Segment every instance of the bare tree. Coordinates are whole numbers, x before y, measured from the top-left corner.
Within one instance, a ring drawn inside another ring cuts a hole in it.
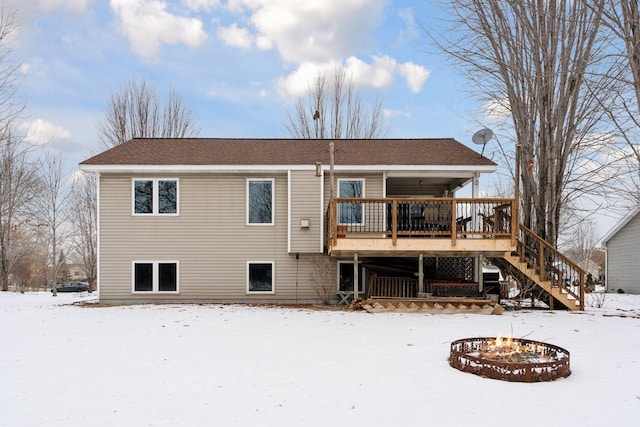
[[[614,62],[611,73],[607,74],[612,90],[606,97],[597,97],[607,114],[609,122],[613,124],[616,131],[616,142],[620,143],[616,155],[611,157],[610,162],[615,164],[618,168],[615,174],[611,174],[617,188],[626,191],[613,193],[623,197],[633,205],[640,204],[640,6],[638,0],[619,1],[615,0],[607,0],[604,12],[603,24],[610,33],[608,39],[611,40],[610,57]]]
[[[597,226],[594,220],[586,219],[579,222],[572,228],[571,233],[572,238],[566,242],[566,254],[571,260],[580,265],[586,261],[590,261],[592,253],[598,241]]]
[[[20,71],[20,63],[14,56],[14,52],[8,39],[17,29],[16,9],[6,9],[4,1],[0,8],[0,127],[3,133],[7,133],[15,119],[21,114],[24,109],[24,104],[16,95],[22,81],[22,75]]]
[[[382,104],[379,100],[367,107],[346,70],[337,66],[332,73],[320,72],[310,84],[305,96],[299,98],[296,102],[294,112],[288,114],[285,124],[286,129],[292,137],[306,139],[369,139],[382,137],[387,133],[387,127],[382,110]]]
[[[12,266],[21,255],[21,246],[16,238],[21,230],[29,225],[29,212],[32,201],[37,193],[38,179],[35,164],[30,160],[29,151],[30,147],[23,143],[21,139],[15,137],[9,132],[0,136],[0,279],[3,291],[8,291],[9,282],[9,276],[12,270]]]
[[[37,215],[40,224],[41,238],[47,250],[47,264],[50,270],[50,276],[49,280],[52,286],[53,295],[57,296],[56,287],[59,272],[66,261],[70,246],[69,238],[70,234],[66,221],[70,193],[64,182],[62,160],[60,156],[46,153],[42,167],[41,178],[42,187],[40,193],[36,199]]]
[[[144,80],[139,81],[134,78],[112,95],[103,119],[98,123],[98,134],[101,145],[106,149],[110,148],[135,137],[164,138],[173,138],[194,137],[198,135],[199,131],[194,122],[194,115],[191,109],[185,105],[181,96],[177,91],[171,90],[165,102],[161,102],[154,88],[148,85]]]
[[[28,204],[31,196],[34,172],[27,155],[28,148],[13,134],[13,124],[24,108],[24,104],[18,100],[16,94],[21,82],[20,64],[14,57],[12,49],[8,39],[16,29],[16,10],[5,8],[4,3],[0,7],[0,284],[3,291],[8,290],[8,279],[12,265],[16,261],[17,252],[13,245],[13,235],[18,229],[24,209]]]
[[[311,259],[312,271],[309,278],[311,287],[323,304],[329,304],[331,300],[336,294],[336,277],[335,262],[332,262],[331,258],[320,254],[315,254]]]
[[[508,127],[513,139],[522,146],[522,188],[521,201],[523,222],[553,245],[557,243],[562,206],[578,195],[587,191],[584,184],[591,182],[582,175],[584,162],[602,145],[593,138],[604,113],[592,94],[604,89],[602,63],[605,41],[600,38],[600,26],[605,0],[454,0],[445,6],[451,17],[451,25],[441,39],[431,36],[442,50],[460,66],[474,89],[473,94],[483,101],[497,103],[509,113]],[[592,175],[598,171],[588,171]]]
[[[77,175],[72,185],[70,204],[70,213],[69,218],[73,227],[74,243],[74,250],[80,262],[83,266],[91,289],[95,289],[97,274],[97,192],[97,179],[95,175],[88,174]]]
[[[12,266],[12,272],[13,280],[16,286],[16,290],[23,292],[27,290],[39,290],[44,282],[38,267],[39,258],[37,253],[38,245],[35,244],[35,240],[27,233],[25,229],[21,229],[16,233],[15,244],[18,248],[20,255]]]

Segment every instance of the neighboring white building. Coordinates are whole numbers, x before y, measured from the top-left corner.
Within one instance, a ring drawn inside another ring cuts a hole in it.
[[[86,271],[84,267],[84,265],[75,263],[71,264],[66,264],[66,268],[68,271],[70,280],[78,281],[79,280],[85,280],[87,276]]]
[[[605,235],[602,242],[606,249],[606,259],[605,276],[607,291],[614,292],[622,291],[626,293],[636,294],[640,294],[640,207],[638,207],[621,220],[616,226]]]

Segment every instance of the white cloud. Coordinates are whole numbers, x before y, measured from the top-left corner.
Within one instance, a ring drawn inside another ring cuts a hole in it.
[[[417,39],[420,35],[418,27],[415,23],[415,14],[413,8],[408,7],[400,10],[398,14],[406,23],[406,29],[401,33],[401,37],[411,39]]]
[[[396,67],[396,61],[388,56],[380,57],[373,56],[373,63],[369,64],[353,56],[346,59],[346,69],[348,73],[352,77],[354,84],[361,86],[367,86],[375,88],[382,88],[390,85],[393,81],[393,73]]]
[[[20,66],[20,72],[23,76],[24,75],[28,74],[31,68],[31,65],[27,63],[21,63]]]
[[[227,3],[231,11],[248,11],[255,30],[255,37],[260,48],[276,48],[282,58],[293,63],[337,61],[354,52],[368,47],[369,38],[382,19],[382,13],[387,0],[334,0],[312,1],[286,0],[238,0]]]
[[[177,16],[166,11],[167,3],[159,0],[110,0],[110,6],[119,19],[122,33],[128,38],[134,52],[149,59],[157,54],[161,43],[174,44],[182,43],[191,48],[195,48],[201,45],[206,39],[202,21],[197,19]]]
[[[280,78],[277,84],[278,90],[282,96],[291,96],[296,97],[304,95],[309,87],[310,82],[320,73],[333,69],[338,64],[321,64],[310,62],[301,63],[297,69],[288,76]]]
[[[273,46],[272,41],[267,38],[263,36],[260,36],[256,37],[256,46],[261,49],[266,50],[271,49]]]
[[[511,117],[509,106],[508,98],[503,98],[501,99],[494,99],[487,102],[483,105],[484,116],[486,120],[492,123],[498,124],[503,123]]]
[[[401,75],[404,76],[407,81],[407,83],[413,93],[417,93],[421,91],[425,82],[430,75],[430,71],[423,67],[424,66],[417,65],[411,62],[407,62],[400,65],[398,70]]]
[[[262,50],[275,49],[281,58],[298,66],[290,74],[279,79],[277,87],[280,94],[298,96],[306,92],[309,82],[321,71],[338,65],[346,69],[357,86],[380,89],[389,86],[398,75],[403,77],[411,91],[416,93],[421,91],[430,73],[425,67],[409,62],[401,64],[387,55],[373,56],[369,62],[356,57],[353,53],[370,50],[371,37],[382,21],[384,9],[388,0],[334,0],[312,1],[288,0],[228,0],[225,6],[227,11],[241,15],[247,26],[241,28],[235,23],[219,30],[219,36],[225,44],[246,49],[254,46]],[[413,23],[413,10],[404,8],[400,14],[410,28]]]
[[[281,78],[278,83],[279,92],[284,96],[300,96],[306,93],[310,82],[321,72],[333,70],[336,66],[344,68],[352,79],[355,86],[382,89],[391,85],[398,74],[406,78],[410,88],[414,92],[420,91],[429,74],[425,68],[411,63],[407,63],[398,65],[395,59],[385,56],[372,56],[372,62],[368,63],[354,56],[347,58],[344,64],[333,62],[320,63],[312,62],[305,62],[299,65],[297,69],[288,76]]]
[[[383,110],[383,114],[384,118],[390,118],[400,116],[406,117],[410,117],[412,115],[408,112],[400,110],[384,109]]]
[[[218,30],[218,34],[225,44],[232,46],[241,48],[246,49],[251,48],[253,43],[251,33],[245,28],[239,28],[235,22],[231,26],[227,27],[223,27]]]
[[[70,138],[71,134],[63,128],[43,119],[35,119],[37,120],[23,122],[19,127],[20,130],[25,131],[25,141],[29,142],[36,145],[45,145],[57,140],[66,140]]]
[[[209,10],[220,6],[220,0],[182,0],[182,3],[188,8],[194,11],[205,10]]]

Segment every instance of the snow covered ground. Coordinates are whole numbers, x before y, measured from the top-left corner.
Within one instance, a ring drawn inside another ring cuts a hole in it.
[[[70,305],[74,302],[95,300],[95,296],[85,294],[20,294],[1,292],[0,301],[0,426],[128,426],[157,425],[354,426],[460,426],[640,426],[640,296],[607,294],[603,308],[577,313],[522,310],[497,316],[479,315],[371,314],[356,312],[228,305],[155,305],[107,307]],[[572,375],[550,383],[511,383],[482,378],[450,368],[447,362],[451,341],[465,337],[507,335],[556,344],[570,351]]]

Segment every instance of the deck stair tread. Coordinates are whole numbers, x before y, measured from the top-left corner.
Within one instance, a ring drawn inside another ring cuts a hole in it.
[[[491,314],[495,311],[496,301],[490,300],[455,297],[448,298],[438,297],[409,299],[403,298],[370,298],[362,303],[363,309],[370,313],[394,312],[405,313],[420,313],[443,314],[468,313],[487,314]]]
[[[503,256],[503,259],[516,268],[548,293],[559,302],[571,310],[581,310],[580,301],[573,295],[569,293],[563,288],[556,286],[550,281],[542,278],[536,269],[530,268],[525,261],[521,260],[519,256],[511,254]]]

